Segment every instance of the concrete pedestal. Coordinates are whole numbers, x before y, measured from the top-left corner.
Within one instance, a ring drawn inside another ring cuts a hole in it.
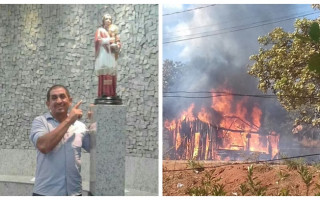
[[[125,163],[126,141],[125,131],[126,117],[126,106],[122,105],[96,105],[91,108],[93,113],[92,123],[89,130],[92,130],[90,156],[90,194],[97,196],[124,196],[125,188]]]

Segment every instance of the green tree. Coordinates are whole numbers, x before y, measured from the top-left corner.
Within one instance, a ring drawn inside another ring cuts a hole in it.
[[[179,81],[182,76],[183,68],[186,66],[182,63],[180,62],[176,62],[167,59],[163,61],[163,92],[167,92],[170,91],[171,87],[178,81]]]
[[[270,90],[277,95],[278,99],[284,108],[289,111],[293,111],[297,114],[296,124],[302,123],[311,124],[314,126],[320,126],[320,73],[316,70],[309,66],[314,62],[315,57],[320,57],[320,42],[315,40],[320,36],[317,26],[319,22],[318,20],[309,20],[305,19],[297,19],[294,25],[295,29],[293,33],[286,32],[281,28],[275,28],[272,32],[265,36],[257,38],[261,46],[258,54],[250,56],[250,60],[255,62],[249,66],[249,74],[259,79],[258,88],[265,93]],[[318,5],[313,5],[314,8],[318,8]],[[320,59],[319,66],[320,68]]]

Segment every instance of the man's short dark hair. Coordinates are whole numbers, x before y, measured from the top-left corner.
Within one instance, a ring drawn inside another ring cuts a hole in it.
[[[51,90],[58,88],[62,88],[65,89],[66,92],[68,97],[70,98],[69,90],[64,86],[62,85],[52,85],[54,86],[50,87],[47,93],[47,101],[51,100],[50,99],[50,94]]]

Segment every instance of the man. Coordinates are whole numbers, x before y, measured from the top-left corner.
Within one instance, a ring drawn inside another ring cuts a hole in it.
[[[32,124],[30,139],[36,148],[37,152],[37,162],[34,188],[33,193],[34,196],[43,195],[49,196],[60,195],[65,195],[82,196],[82,182],[80,173],[81,167],[81,147],[88,151],[90,147],[90,139],[86,127],[82,122],[78,121],[82,116],[82,111],[79,107],[83,101],[78,102],[71,110],[68,115],[68,110],[72,103],[72,99],[67,88],[61,85],[54,85],[47,91],[47,100],[46,104],[50,112],[35,118]]]
[[[110,14],[105,14],[102,18],[102,27],[98,28],[95,34],[95,71],[98,78],[98,97],[102,97],[106,96],[109,97],[113,97],[117,96],[116,93],[116,83],[117,79],[116,75],[117,71],[116,66],[116,62],[121,46],[120,39],[118,33],[118,28],[112,22],[112,18]]]

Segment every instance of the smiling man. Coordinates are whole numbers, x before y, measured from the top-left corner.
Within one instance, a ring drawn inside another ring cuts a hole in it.
[[[82,111],[79,107],[83,101],[78,102],[68,113],[69,108],[72,103],[72,99],[67,88],[62,85],[54,85],[47,91],[47,100],[46,104],[49,110],[49,112],[43,115],[36,117],[32,123],[30,139],[36,148],[37,152],[37,162],[34,188],[33,192],[33,196],[60,196],[64,195],[73,196],[82,196],[82,182],[80,173],[81,167],[81,148],[83,148],[87,151],[89,151],[90,141],[86,126],[81,122],[77,120],[82,117]]]

